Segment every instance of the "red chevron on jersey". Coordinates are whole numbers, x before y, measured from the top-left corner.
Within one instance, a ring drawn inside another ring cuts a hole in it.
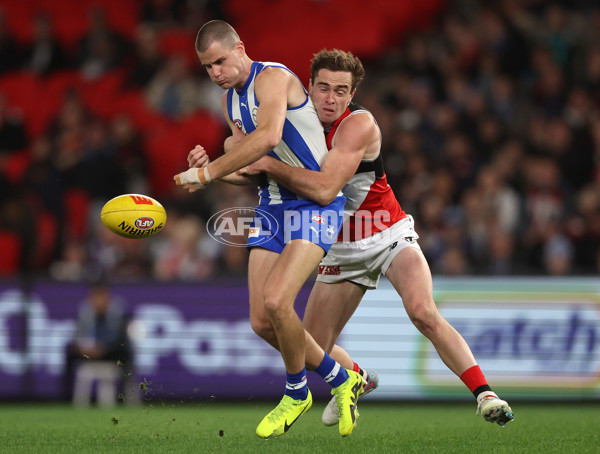
[[[366,193],[366,196],[358,208],[351,216],[346,219],[338,237],[338,241],[356,241],[370,236],[376,233],[386,229],[406,217],[406,213],[402,210],[384,176],[383,178],[375,180]]]
[[[347,217],[338,237],[338,241],[355,241],[368,237],[389,227],[407,216],[398,202],[391,188],[388,184],[384,169],[381,152],[373,160],[362,160],[356,172],[342,191],[347,199],[344,207]],[[352,103],[326,133],[328,149],[333,148],[336,133],[343,120],[354,114],[365,113],[372,115],[368,111],[357,104]]]

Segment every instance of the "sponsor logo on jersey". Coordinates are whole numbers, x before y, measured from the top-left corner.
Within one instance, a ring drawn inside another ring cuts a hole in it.
[[[149,217],[141,217],[137,219],[136,219],[134,223],[135,227],[139,229],[145,230],[149,229],[153,227],[155,222],[153,218]]]
[[[340,266],[326,266],[320,265],[318,270],[318,274],[321,275],[340,275],[341,273]]]
[[[389,246],[389,251],[392,251],[395,247],[396,249],[396,247],[398,243],[396,240],[394,243]]]

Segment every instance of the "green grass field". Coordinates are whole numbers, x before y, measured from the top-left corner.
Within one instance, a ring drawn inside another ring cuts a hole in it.
[[[254,433],[256,425],[275,403],[224,403],[212,402],[180,405],[169,403],[109,409],[78,409],[54,404],[5,404],[0,407],[0,453],[95,453],[112,452],[135,453],[292,453],[451,453],[600,453],[600,405],[512,403],[516,419],[505,428],[485,422],[480,416],[475,416],[475,405],[450,403],[437,405],[410,402],[388,403],[363,402],[360,406],[361,418],[351,437],[341,438],[336,427],[327,428],[321,424],[320,417],[325,402],[316,402],[311,411],[300,419],[285,436],[274,440],[261,440]]]

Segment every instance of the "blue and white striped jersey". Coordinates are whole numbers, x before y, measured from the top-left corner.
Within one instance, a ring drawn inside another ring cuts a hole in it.
[[[292,108],[288,108],[281,142],[268,154],[292,166],[319,171],[321,163],[327,152],[327,148],[323,129],[308,93],[304,90],[306,94],[306,100],[302,105]],[[229,117],[234,124],[245,133],[249,134],[256,129],[256,114],[259,104],[255,96],[254,85],[257,75],[267,67],[278,67],[291,72],[288,68],[281,64],[272,62],[253,62],[250,76],[240,92],[231,87],[227,93],[227,107]],[[273,180],[269,179],[267,185],[259,190],[260,200],[259,205],[266,205],[279,204],[286,200],[301,200],[301,197],[281,186]]]

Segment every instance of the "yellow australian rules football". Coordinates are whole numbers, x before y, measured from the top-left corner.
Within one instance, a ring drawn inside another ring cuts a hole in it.
[[[149,237],[161,231],[166,223],[167,216],[164,207],[157,201],[149,196],[137,194],[124,194],[116,197],[108,201],[103,207],[101,213],[101,220],[106,227],[113,232],[125,238],[138,239]]]

